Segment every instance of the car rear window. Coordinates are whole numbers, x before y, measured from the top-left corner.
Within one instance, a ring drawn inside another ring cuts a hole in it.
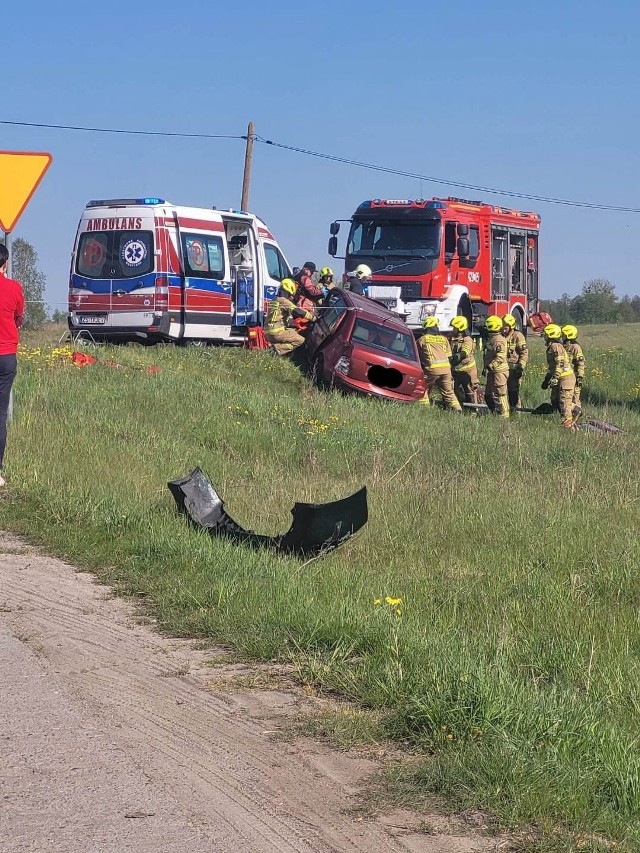
[[[402,332],[391,329],[379,324],[359,318],[356,322],[350,339],[354,342],[360,342],[374,349],[380,350],[390,355],[412,361],[416,358],[413,338],[410,332]]]

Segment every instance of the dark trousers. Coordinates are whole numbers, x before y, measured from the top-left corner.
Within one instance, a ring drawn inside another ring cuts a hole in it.
[[[0,355],[0,469],[1,471],[6,443],[6,434],[7,414],[9,406],[12,385],[16,375],[17,369],[17,358],[15,354],[10,354],[6,355]]]

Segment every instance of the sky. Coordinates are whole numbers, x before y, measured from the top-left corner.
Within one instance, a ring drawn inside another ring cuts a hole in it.
[[[396,4],[374,0],[326,0],[322,2],[182,0],[88,2],[9,0],[3,14],[1,121],[242,136],[252,120],[258,136],[288,145],[442,179],[529,194],[640,209],[638,86],[640,82],[640,3],[542,0],[536,3],[458,0],[449,4],[412,0]],[[541,213],[542,220],[540,252],[541,296],[550,298],[577,293],[588,278],[609,278],[620,294],[640,294],[640,281],[629,259],[635,249],[640,214],[588,209],[511,198],[381,173],[255,143],[249,209],[265,220],[293,266],[309,259],[343,269],[326,254],[330,221],[349,217],[363,199],[410,198],[456,195]],[[13,232],[34,244],[47,280],[46,298],[51,308],[66,306],[70,256],[78,221],[89,198],[159,196],[177,204],[240,208],[245,142],[240,139],[188,139],[33,128],[0,123],[0,151],[50,151],[54,162]]]

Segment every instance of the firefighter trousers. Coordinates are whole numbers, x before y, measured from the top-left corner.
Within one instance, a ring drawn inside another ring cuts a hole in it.
[[[575,387],[575,376],[570,376],[559,379],[558,384],[552,387],[551,392],[551,403],[560,412],[563,426],[573,426],[574,419],[573,414],[574,403],[573,403]]]
[[[469,403],[474,404],[478,403],[477,390],[479,386],[477,371],[475,368],[469,371],[453,371],[453,377],[454,391],[457,398],[460,403]]]
[[[576,384],[573,395],[573,399],[572,401],[574,407],[581,407],[581,388]]]
[[[521,407],[520,389],[522,382],[522,377],[519,372],[510,367],[507,382],[507,391],[510,411],[512,412],[516,409]]]
[[[425,373],[426,393],[422,401],[425,405],[429,405],[432,401],[432,395],[435,390],[439,391],[443,402],[446,408],[456,411],[462,411],[462,408],[454,392],[454,388],[452,376],[450,371],[435,374],[428,370]]]
[[[291,352],[295,349],[303,344],[305,339],[294,329],[285,329],[278,332],[273,332],[265,331],[265,338],[273,345],[278,355],[284,355]]]
[[[510,414],[509,408],[508,389],[508,374],[505,372],[499,372],[495,373],[490,370],[487,375],[487,380],[485,390],[485,401],[490,411],[497,415],[504,418],[508,418]]]

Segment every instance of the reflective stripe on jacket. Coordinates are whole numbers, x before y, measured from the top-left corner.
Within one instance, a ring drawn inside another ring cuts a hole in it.
[[[566,344],[565,349],[571,360],[572,366],[576,377],[583,378],[585,374],[585,369],[586,365],[583,352],[580,345],[577,341],[573,341]]]
[[[441,374],[450,372],[451,368],[450,364],[451,348],[449,342],[445,336],[441,334],[424,334],[417,342],[423,370]]]
[[[550,341],[547,347],[546,353],[548,366],[548,373],[551,378],[560,379],[575,375],[574,374],[571,358],[562,344],[556,341]]]
[[[499,333],[490,334],[485,342],[484,357],[484,368],[489,372],[494,373],[508,373],[509,367],[507,359],[507,343],[504,337]]]
[[[310,313],[298,307],[291,301],[282,296],[271,300],[268,305],[265,327],[265,331],[271,333],[275,333],[283,331],[287,328],[290,321],[295,317],[305,317]]]
[[[513,366],[518,365],[523,369],[526,367],[528,359],[528,349],[525,336],[522,332],[515,330],[511,330],[508,335],[503,335],[507,343],[507,350],[508,348],[507,358],[509,365]]]
[[[452,338],[451,343],[451,348],[453,360],[452,365],[453,372],[468,372],[475,368],[476,364],[474,356],[475,347],[475,343],[472,337],[468,335],[460,335]],[[455,359],[457,355],[461,360]]]

